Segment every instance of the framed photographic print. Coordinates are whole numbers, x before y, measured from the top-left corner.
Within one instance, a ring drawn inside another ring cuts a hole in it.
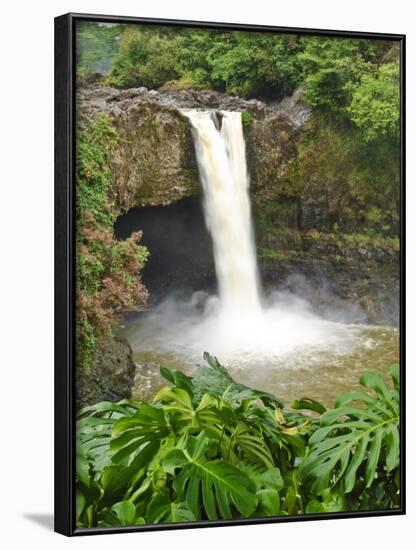
[[[74,14],[55,18],[56,153],[55,530],[68,535],[398,514],[404,514],[404,74],[405,36],[398,35]]]

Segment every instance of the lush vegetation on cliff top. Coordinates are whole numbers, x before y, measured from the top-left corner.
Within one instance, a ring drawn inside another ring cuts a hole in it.
[[[399,138],[399,47],[397,42],[378,40],[274,34],[156,26],[122,25],[108,27],[81,21],[78,34],[78,69],[80,73],[99,72],[107,75],[107,82],[122,87],[145,86],[151,88],[177,89],[186,88],[212,89],[248,97],[278,99],[291,94],[296,87],[302,86],[306,99],[310,105],[342,120],[347,120],[361,130],[364,141],[370,142],[383,137]]]
[[[305,99],[314,110],[314,114],[305,133],[296,159],[285,183],[280,182],[275,191],[288,196],[329,192],[331,210],[345,212],[348,225],[352,221],[348,214],[353,211],[358,213],[354,220],[366,223],[369,219],[371,205],[384,211],[379,223],[384,224],[397,220],[398,195],[400,172],[399,143],[400,95],[400,54],[398,42],[379,40],[221,31],[217,30],[160,26],[122,25],[107,27],[88,22],[78,24],[78,71],[84,76],[90,72],[101,71],[103,83],[124,88],[143,86],[163,90],[206,89],[277,101],[301,86]],[[106,58],[105,68],[100,68],[97,61]]]
[[[83,527],[162,523],[363,510],[391,509],[400,506],[399,433],[399,365],[391,367],[392,389],[388,388],[380,375],[368,372],[360,377],[362,391],[350,391],[339,396],[333,409],[326,410],[321,404],[306,398],[295,401],[288,410],[273,395],[236,383],[215,358],[205,354],[208,365],[198,367],[194,378],[179,371],[161,368],[161,373],[172,385],[159,391],[151,402],[103,402],[80,411],[77,426],[77,525]]]

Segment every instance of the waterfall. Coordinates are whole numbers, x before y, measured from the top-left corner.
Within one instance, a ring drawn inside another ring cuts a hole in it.
[[[204,209],[205,221],[212,240],[219,295],[211,295],[204,289],[194,292],[187,299],[173,293],[154,309],[132,325],[127,335],[135,352],[143,353],[147,362],[149,353],[156,354],[155,362],[172,361],[171,366],[177,369],[177,360],[190,368],[200,361],[202,352],[207,351],[219,357],[226,366],[238,369],[247,365],[246,377],[255,379],[264,376],[264,386],[267,387],[277,367],[286,368],[289,363],[305,368],[321,357],[320,353],[335,352],[337,357],[354,349],[362,341],[357,327],[326,320],[318,316],[304,299],[286,290],[274,289],[263,296],[260,290],[249,193],[249,185],[241,113],[222,111],[216,115],[208,111],[187,110],[183,112],[189,119],[192,127],[198,166],[204,193]]]
[[[191,121],[199,170],[204,192],[204,214],[207,227],[212,237],[215,266],[221,303],[223,310],[231,314],[259,312],[261,308],[259,284],[249,192],[249,187],[241,113],[222,111],[221,130],[212,112],[192,110],[184,113]]]

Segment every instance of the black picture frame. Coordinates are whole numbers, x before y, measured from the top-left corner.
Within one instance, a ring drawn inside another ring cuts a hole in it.
[[[55,481],[55,531],[66,536],[72,536],[221,526],[318,520],[405,514],[406,491],[405,486],[405,320],[405,53],[406,39],[405,35],[303,28],[253,25],[132,17],[69,13],[55,18],[55,372],[55,469],[54,473]],[[365,38],[396,41],[400,42],[401,60],[401,138],[400,147],[401,163],[400,196],[400,334],[401,404],[401,507],[393,510],[383,510],[331,513],[235,520],[219,520],[204,522],[96,528],[75,528],[75,453],[74,424],[75,402],[75,356],[74,345],[75,323],[75,227],[74,223],[75,193],[74,169],[75,165],[75,23],[80,20],[98,21],[112,23],[143,23],[151,25],[189,26],[211,29],[238,30],[273,33]]]

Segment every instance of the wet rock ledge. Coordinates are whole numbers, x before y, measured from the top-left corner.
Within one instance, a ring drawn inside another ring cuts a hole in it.
[[[93,363],[93,367],[88,371],[82,371],[78,369],[76,373],[76,408],[78,410],[85,406],[94,404],[101,401],[111,401],[115,402],[127,398],[131,398],[136,370],[136,366],[132,357],[132,350],[127,340],[120,337],[110,337],[100,343],[97,349],[96,356]]]
[[[118,210],[123,213],[133,207],[154,206],[167,206],[187,197],[201,193],[190,123],[182,111],[188,109],[234,110],[243,112],[243,120],[247,149],[247,158],[253,193],[276,183],[274,178],[283,176],[288,162],[296,152],[296,144],[300,129],[309,117],[311,110],[302,100],[301,91],[295,92],[291,98],[267,105],[256,99],[248,100],[208,90],[202,91],[189,90],[172,92],[149,90],[143,87],[124,90],[109,87],[91,86],[80,86],[77,99],[82,126],[102,115],[108,116],[117,133],[118,138],[111,165],[114,192]]]

